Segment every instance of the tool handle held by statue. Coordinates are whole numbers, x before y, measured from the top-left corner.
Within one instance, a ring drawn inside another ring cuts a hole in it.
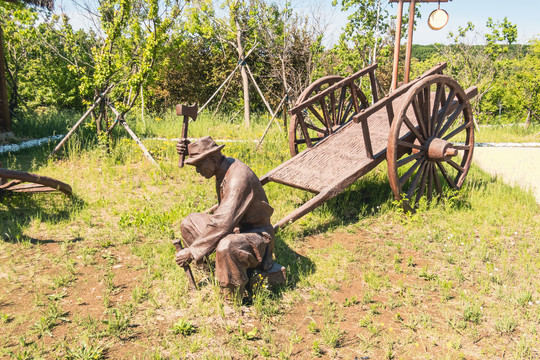
[[[189,280],[190,286],[192,289],[197,290],[196,282],[195,281],[191,269],[189,265],[186,265],[183,267]],[[177,239],[173,241],[173,245],[174,245],[177,252],[183,249],[184,248],[180,239]]]
[[[187,138],[188,121],[186,121],[187,116],[185,116],[185,117],[182,128],[182,137],[180,141],[184,142],[185,144],[185,141]],[[181,154],[179,161],[179,167],[181,168],[184,166],[185,156],[186,158],[187,147],[185,152]]]
[[[181,141],[185,141],[187,138],[189,119],[191,118],[195,122],[198,114],[198,107],[197,103],[190,106],[180,104],[176,105],[176,114],[179,116],[184,116],[183,120],[182,133],[182,137]],[[179,166],[181,169],[184,165],[185,157],[185,153],[184,152],[180,157],[179,162]]]

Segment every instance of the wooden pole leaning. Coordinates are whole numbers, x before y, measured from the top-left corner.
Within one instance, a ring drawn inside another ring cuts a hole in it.
[[[255,79],[248,65],[246,63],[246,68],[249,75],[252,81],[263,101],[271,115],[273,120],[275,119],[275,115],[272,109],[264,96]],[[279,130],[283,133],[283,131],[276,119],[276,123],[278,126]],[[278,109],[279,111],[279,106]]]
[[[256,147],[257,150],[261,145],[266,135],[267,134],[272,123],[275,119],[277,115],[280,108],[281,108],[288,96],[288,90],[286,94],[284,97],[283,97],[280,103],[277,107],[263,134]],[[281,128],[279,124],[276,119],[276,124],[277,124],[279,128]]]
[[[117,118],[116,118],[115,122],[119,123],[125,128],[128,133],[141,149],[145,157],[154,165],[158,167],[159,167],[159,164],[154,160],[152,156],[141,141],[128,125],[124,118],[124,114],[122,114],[117,110],[110,104],[109,103],[109,108],[114,112]]]
[[[60,150],[65,143],[88,116],[101,102],[105,97],[110,90],[115,86],[112,83],[104,92],[99,95],[92,105],[83,115],[77,122],[64,138],[59,142],[50,155],[52,157],[59,150]]]
[[[241,62],[240,60],[235,68],[229,75],[221,85],[207,101],[198,109],[198,113],[202,112],[202,111],[211,101],[217,94],[221,89],[222,87],[226,85],[241,65],[243,60],[244,62],[246,58],[247,58],[258,45],[258,43],[256,43],[244,57]]]

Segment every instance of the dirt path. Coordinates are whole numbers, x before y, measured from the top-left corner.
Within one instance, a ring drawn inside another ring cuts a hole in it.
[[[516,147],[475,147],[473,159],[476,164],[489,173],[495,175],[500,176],[504,182],[513,185],[518,185],[524,189],[532,191],[538,204],[540,204],[540,148]]]

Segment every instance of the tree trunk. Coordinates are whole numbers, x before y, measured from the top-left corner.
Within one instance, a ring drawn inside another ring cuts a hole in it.
[[[247,72],[244,64],[242,64],[240,68],[241,75],[242,79],[242,83],[244,99],[244,123],[246,127],[250,127],[250,110],[249,87],[249,80]],[[242,30],[239,22],[236,17],[235,22],[237,33],[237,49],[239,61],[244,61],[244,48],[242,42]]]
[[[531,123],[531,109],[528,109],[527,116],[525,123],[525,129],[528,129]]]
[[[5,75],[6,74],[4,66],[3,38],[3,32],[0,26],[0,132],[11,132],[11,122],[9,110],[9,104],[8,100],[7,87]]]

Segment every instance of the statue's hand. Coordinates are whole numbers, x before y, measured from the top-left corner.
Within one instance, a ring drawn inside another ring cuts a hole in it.
[[[187,150],[188,145],[190,142],[188,139],[184,138],[179,140],[178,141],[176,146],[177,152],[180,155],[188,155],[188,148]]]
[[[184,248],[176,253],[175,258],[176,263],[180,266],[183,267],[187,265],[193,260],[193,256],[189,248]]]

